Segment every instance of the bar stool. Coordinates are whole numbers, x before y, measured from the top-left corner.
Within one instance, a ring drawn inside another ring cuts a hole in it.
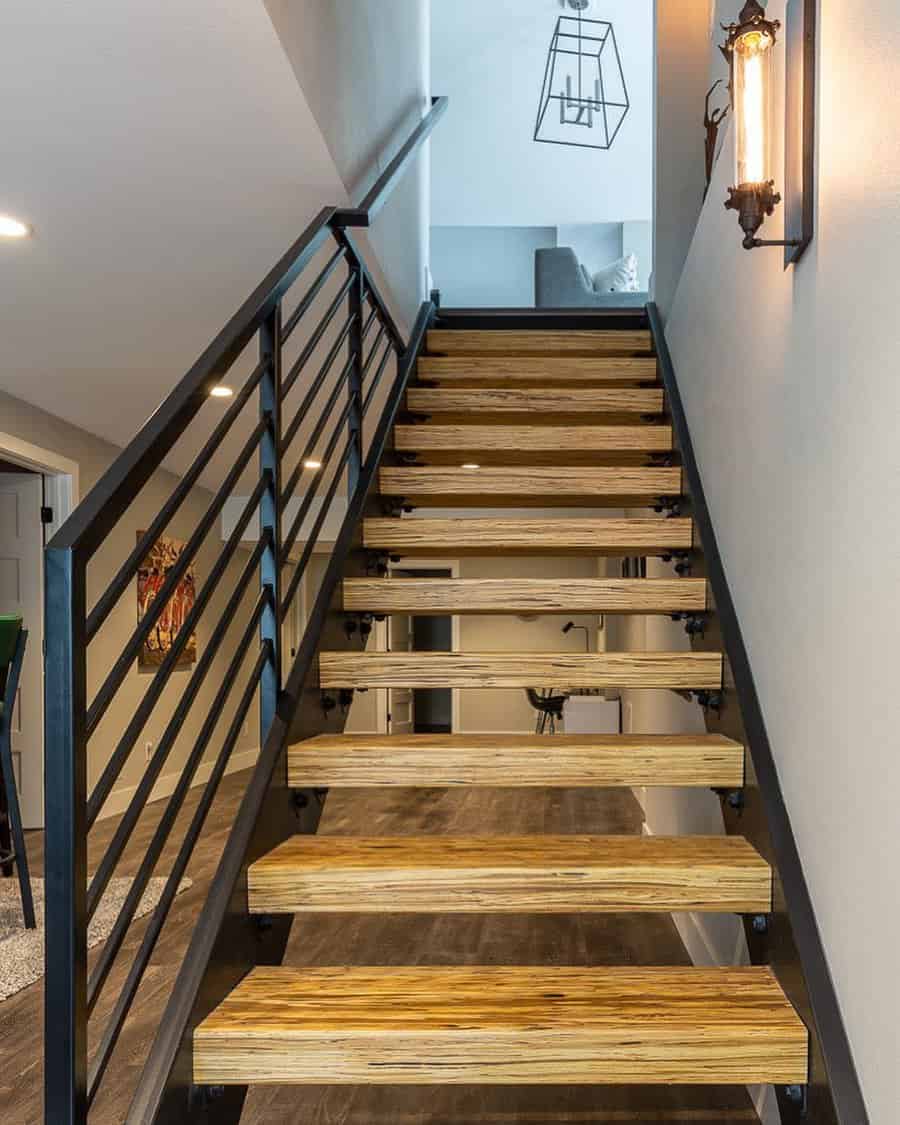
[[[526,694],[532,706],[538,713],[536,724],[535,733],[552,735],[557,733],[557,724],[562,722],[563,716],[563,709],[568,696],[564,694],[554,695],[552,689],[539,691],[528,687]]]

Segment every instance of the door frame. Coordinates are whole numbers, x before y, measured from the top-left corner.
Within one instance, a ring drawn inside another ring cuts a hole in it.
[[[79,466],[76,461],[3,432],[0,432],[0,457],[10,463],[40,474],[43,478],[44,503],[53,509],[54,520],[42,528],[44,545],[68,517],[79,501]],[[40,629],[34,628],[29,623],[30,643],[39,646],[43,655],[44,642],[45,594],[41,608]],[[40,715],[40,736],[43,762],[46,763],[44,705]],[[39,665],[41,672],[40,697],[44,701],[45,663],[42,655]],[[33,817],[30,810],[23,809],[23,815],[28,816],[31,825],[39,818],[43,827],[44,815],[42,806],[40,818]],[[41,555],[41,590],[44,590],[42,550]]]
[[[450,572],[450,577],[457,580],[460,576],[460,560],[436,559],[415,557],[403,558],[389,564],[389,570],[415,571],[446,570]],[[376,711],[378,732],[385,735],[388,730],[387,709],[387,689],[377,689]],[[460,728],[460,688],[451,688],[451,714],[452,732],[457,733]],[[387,621],[376,622],[375,640],[377,652],[388,652]],[[460,619],[458,615],[449,615],[451,619],[451,652],[460,652],[461,642]]]

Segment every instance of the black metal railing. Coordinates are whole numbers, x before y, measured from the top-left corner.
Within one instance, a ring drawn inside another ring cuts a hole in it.
[[[46,552],[46,994],[45,1121],[58,1125],[84,1123],[96,1101],[220,787],[251,719],[258,714],[258,754],[207,899],[128,1112],[127,1121],[187,1120],[201,1111],[180,1060],[199,1012],[224,995],[225,982],[284,947],[228,937],[229,913],[250,853],[295,827],[302,795],[289,793],[284,766],[288,737],[301,724],[318,648],[332,627],[334,592],[358,548],[361,517],[434,307],[423,305],[409,343],[405,341],[346,227],[369,224],[446,108],[446,98],[439,99],[358,209],[321,211],[54,537]],[[140,859],[110,933],[88,974],[87,930],[161,784],[167,799],[140,844]],[[161,535],[183,535],[136,626],[121,636],[135,582]],[[285,638],[317,550],[328,560],[292,662],[285,655]],[[140,902],[164,854],[167,858],[163,889],[130,961],[122,965]],[[90,842],[111,799],[127,798],[108,840],[88,867]],[[164,627],[169,632],[150,677],[135,676],[135,664]],[[175,631],[166,625],[170,607],[189,582],[194,592]],[[182,471],[162,504],[153,500],[170,463]],[[209,417],[225,400],[210,395],[226,378],[236,387],[224,413]],[[150,728],[161,732],[138,764],[137,744]],[[203,767],[208,773],[188,818],[187,799]],[[195,635],[203,635],[189,672],[178,676]],[[324,541],[329,516],[339,527],[332,546]],[[89,765],[94,753],[103,761],[91,785]],[[129,526],[145,529],[128,544]]]

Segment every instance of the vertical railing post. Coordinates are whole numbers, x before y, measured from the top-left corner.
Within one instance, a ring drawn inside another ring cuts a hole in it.
[[[45,818],[45,1080],[44,1121],[50,1125],[82,1125],[87,1119],[87,833],[86,810],[87,790],[85,718],[86,714],[86,565],[75,548],[48,549],[45,554]]]
[[[281,607],[281,548],[282,526],[281,495],[281,386],[282,382],[281,343],[281,306],[280,301],[261,326],[259,334],[260,359],[268,363],[259,385],[260,416],[269,420],[260,443],[260,474],[269,478],[260,503],[260,536],[269,535],[269,542],[262,555],[260,566],[260,584],[271,589],[272,597],[263,614],[260,626],[261,643],[271,642],[272,658],[263,673],[260,683],[260,745],[264,744],[274,718],[282,680]]]
[[[352,404],[348,419],[348,425],[352,440],[352,446],[348,463],[348,503],[354,494],[360,478],[363,461],[363,395],[362,378],[364,358],[363,354],[364,342],[363,338],[364,318],[365,272],[352,249],[348,249],[347,260],[354,277],[354,283],[349,292],[349,315],[354,318],[348,338],[349,353],[355,357],[348,381],[348,391]]]

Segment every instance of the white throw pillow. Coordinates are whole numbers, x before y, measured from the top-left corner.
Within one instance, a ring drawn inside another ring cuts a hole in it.
[[[634,253],[630,253],[608,266],[593,275],[593,289],[598,293],[635,292],[639,291],[638,274],[638,262]]]

